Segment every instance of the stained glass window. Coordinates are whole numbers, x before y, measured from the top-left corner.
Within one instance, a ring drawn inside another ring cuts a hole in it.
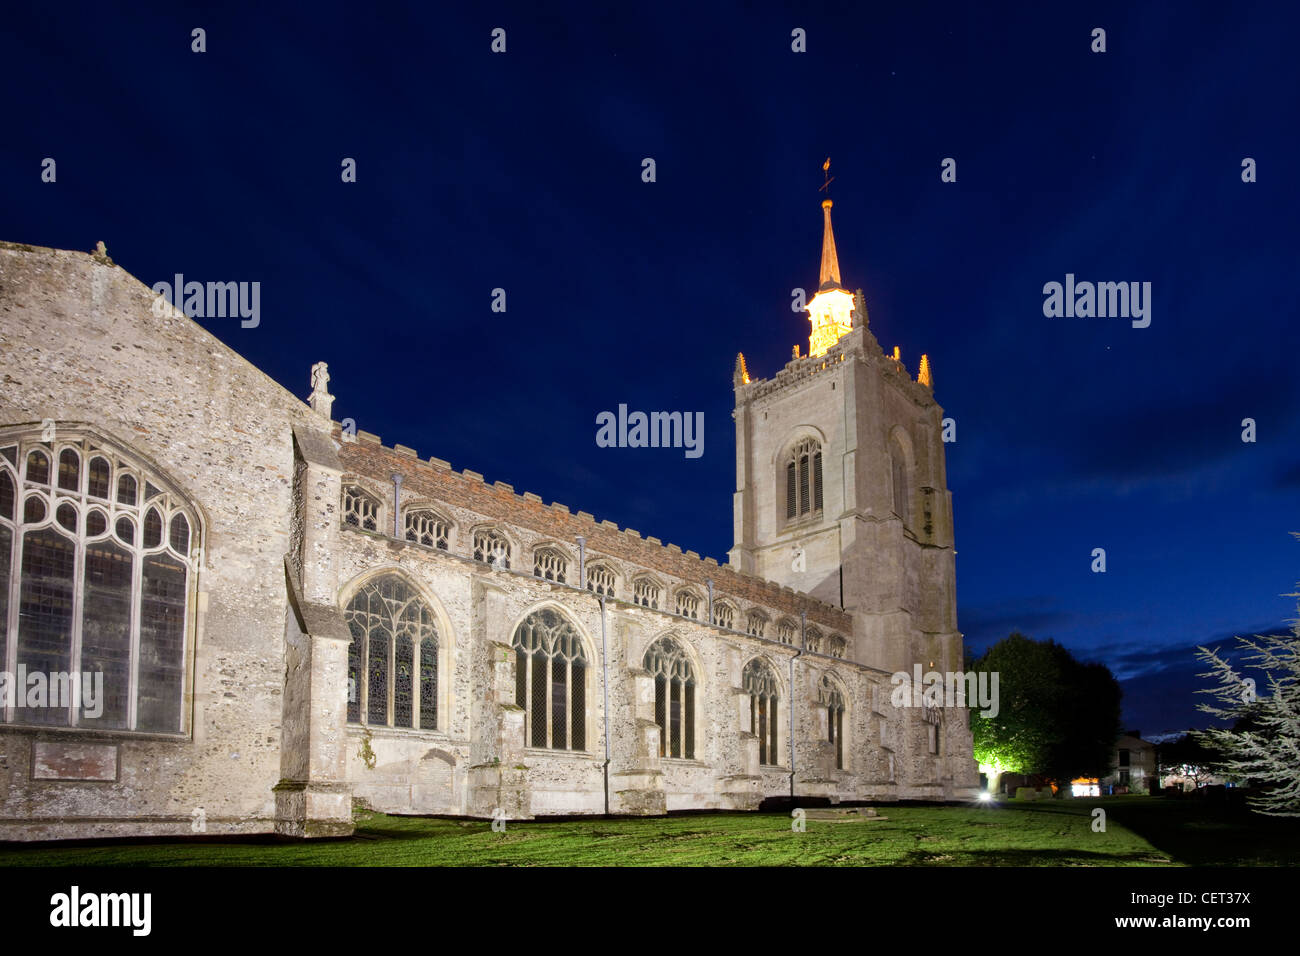
[[[753,659],[745,668],[742,678],[742,689],[750,696],[751,728],[759,742],[759,764],[764,765],[778,765],[777,737],[779,686],[771,668],[759,659]]]
[[[672,637],[664,637],[655,641],[646,652],[643,662],[645,668],[655,679],[655,720],[660,729],[660,756],[691,759],[695,756],[694,728],[695,680],[690,661],[680,643]]]
[[[41,441],[37,434],[14,435],[0,460],[0,669],[45,675],[45,698],[0,710],[0,722],[179,734],[184,728],[185,669],[193,576],[187,547],[198,534],[191,507],[160,477],[148,486],[154,491],[147,515],[141,515],[137,493],[140,462],[96,438],[60,427],[57,442]],[[16,627],[7,634],[11,599],[17,604]],[[58,463],[57,476],[51,476],[51,462]],[[173,533],[164,541],[165,526]]]
[[[373,725],[428,729],[437,729],[437,676],[438,636],[433,611],[406,579],[396,574],[386,574],[364,584],[350,600],[344,613],[353,637],[349,650],[348,721]],[[420,701],[416,706],[417,687]]]
[[[563,750],[586,750],[586,682],[587,662],[581,638],[572,624],[563,614],[552,608],[544,608],[530,615],[516,629],[512,642],[516,650],[516,703],[526,710],[527,746]],[[526,671],[521,678],[518,668]]]

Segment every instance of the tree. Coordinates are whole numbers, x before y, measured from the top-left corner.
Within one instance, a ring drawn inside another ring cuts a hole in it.
[[[1057,782],[1060,789],[1076,776],[1102,776],[1109,772],[1114,744],[1120,733],[1120,687],[1106,665],[1078,662],[1065,647],[1051,640],[1037,641],[1015,632],[989,649],[973,666],[973,671],[999,672],[1000,703],[997,716],[989,718],[972,711],[970,718],[976,758],[989,777],[989,790],[996,790],[1002,772],[1040,773]]]
[[[1198,646],[1197,657],[1211,668],[1199,676],[1212,678],[1218,685],[1197,692],[1211,694],[1217,703],[1199,705],[1199,709],[1220,719],[1236,721],[1232,728],[1211,728],[1198,734],[1199,739],[1222,755],[1215,766],[1219,773],[1245,781],[1253,791],[1247,803],[1257,813],[1272,816],[1300,816],[1300,618],[1292,622],[1291,633],[1237,638],[1242,652],[1243,669],[1261,672],[1268,694],[1261,693],[1254,678],[1244,676],[1216,650]]]

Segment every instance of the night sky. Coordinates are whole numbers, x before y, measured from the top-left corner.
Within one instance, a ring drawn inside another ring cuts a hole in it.
[[[1286,627],[1300,566],[1300,393],[1296,357],[1298,74],[1293,46],[1300,20],[1294,5],[1128,4],[748,6],[721,14],[707,5],[615,4],[614,9],[488,4],[475,8],[319,3],[281,14],[251,3],[242,12],[110,4],[11,5],[0,42],[7,88],[0,165],[0,239],[88,252],[102,239],[116,263],[149,285],[183,272],[189,280],[261,282],[260,325],[205,318],[203,326],[304,399],[313,362],[329,362],[335,417],[453,464],[726,561],[735,477],[731,372],[741,350],[754,377],[771,377],[809,337],[807,314],[791,311],[791,289],[815,287],[820,252],[822,160],[832,157],[835,228],[844,285],[864,289],[873,333],[915,373],[922,351],[931,357],[936,397],[958,428],[946,455],[956,523],[959,626],[976,652],[1015,629],[1107,663],[1125,683],[1125,723],[1151,734],[1197,723],[1194,646]],[[705,413],[704,456],[690,460],[680,450],[597,448],[595,416],[618,407]],[[1043,285],[1077,279],[1152,283],[1151,326],[1140,330],[1123,318],[1045,318]],[[1256,159],[1258,182],[1242,183],[1242,158]],[[40,182],[43,158],[57,160],[57,182]],[[943,158],[957,160],[957,182],[940,182]],[[357,160],[357,183],[340,181],[344,157]],[[207,53],[191,52],[192,28],[205,28]],[[1106,29],[1106,53],[1091,53],[1093,27]],[[1106,548],[1107,573],[1090,571],[1095,547]],[[506,30],[506,53],[490,51],[495,27]],[[1257,422],[1257,442],[1240,440],[1245,417]],[[806,30],[806,53],[791,51],[793,29]],[[507,312],[491,311],[494,288],[506,290]],[[644,158],[656,160],[656,182],[641,181]]]

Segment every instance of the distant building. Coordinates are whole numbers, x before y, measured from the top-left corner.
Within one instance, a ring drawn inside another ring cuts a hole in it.
[[[1112,762],[1115,770],[1100,781],[1102,787],[1150,791],[1156,784],[1155,773],[1156,767],[1155,744],[1140,738],[1139,731],[1126,731],[1116,743]]]

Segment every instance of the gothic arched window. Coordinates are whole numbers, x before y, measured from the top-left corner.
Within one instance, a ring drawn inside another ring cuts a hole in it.
[[[516,704],[525,710],[526,746],[537,748],[586,750],[586,675],[588,667],[580,635],[570,621],[558,611],[551,608],[543,608],[529,615],[515,631],[512,641],[516,654]]]
[[[768,617],[761,611],[751,611],[747,618],[747,633],[753,636],[765,637],[768,623]]]
[[[183,731],[186,646],[191,629],[190,598],[202,550],[196,511],[160,476],[98,438],[58,428],[56,440],[43,441],[40,432],[0,436],[0,672],[28,674],[24,687],[11,686],[0,722],[171,733]]]
[[[694,759],[695,699],[695,680],[689,659],[680,644],[671,637],[663,637],[654,642],[644,656],[644,667],[655,679],[655,720],[660,729],[660,756]]]
[[[544,547],[535,549],[534,554],[534,576],[559,583],[565,583],[568,564],[567,560],[562,553],[553,548]]]
[[[683,588],[676,593],[675,602],[675,611],[678,615],[698,620],[700,600],[699,596],[690,590]]]
[[[823,506],[822,457],[821,445],[815,439],[807,438],[798,443],[787,456],[784,467],[785,477],[786,519],[791,520],[820,512]]]
[[[805,631],[804,641],[805,649],[812,652],[820,653],[822,649],[822,636],[820,630],[814,626],[808,626]]]
[[[776,765],[778,761],[777,743],[779,687],[771,668],[757,658],[750,661],[743,672],[742,689],[750,698],[751,729],[759,740],[759,763],[763,765]]]
[[[586,569],[587,577],[586,588],[598,595],[613,597],[616,580],[615,572],[603,564],[589,564]]]
[[[735,616],[735,609],[731,604],[725,601],[715,601],[713,609],[713,624],[721,628],[732,629],[734,624]]]
[[[409,582],[398,574],[386,574],[365,584],[350,600],[344,614],[353,636],[348,659],[348,721],[370,725],[430,729],[437,728],[437,672],[438,636],[433,612]]]
[[[778,639],[781,643],[792,645],[798,630],[798,626],[796,622],[788,618],[784,618],[778,624]]]
[[[343,520],[345,524],[369,531],[377,531],[379,524],[380,503],[376,498],[356,485],[346,485],[343,489]]]
[[[836,769],[844,769],[843,719],[845,708],[843,696],[828,676],[823,676],[818,688],[818,703],[827,709],[827,739],[835,748]]]
[[[509,569],[510,563],[511,548],[510,543],[503,534],[492,528],[483,528],[476,531],[473,536],[473,554],[474,560],[490,564],[503,569]]]
[[[652,609],[659,609],[661,589],[655,581],[647,577],[636,578],[633,585],[634,591],[634,603]]]
[[[404,522],[406,540],[441,550],[448,550],[450,522],[431,509],[420,508],[406,510]]]

